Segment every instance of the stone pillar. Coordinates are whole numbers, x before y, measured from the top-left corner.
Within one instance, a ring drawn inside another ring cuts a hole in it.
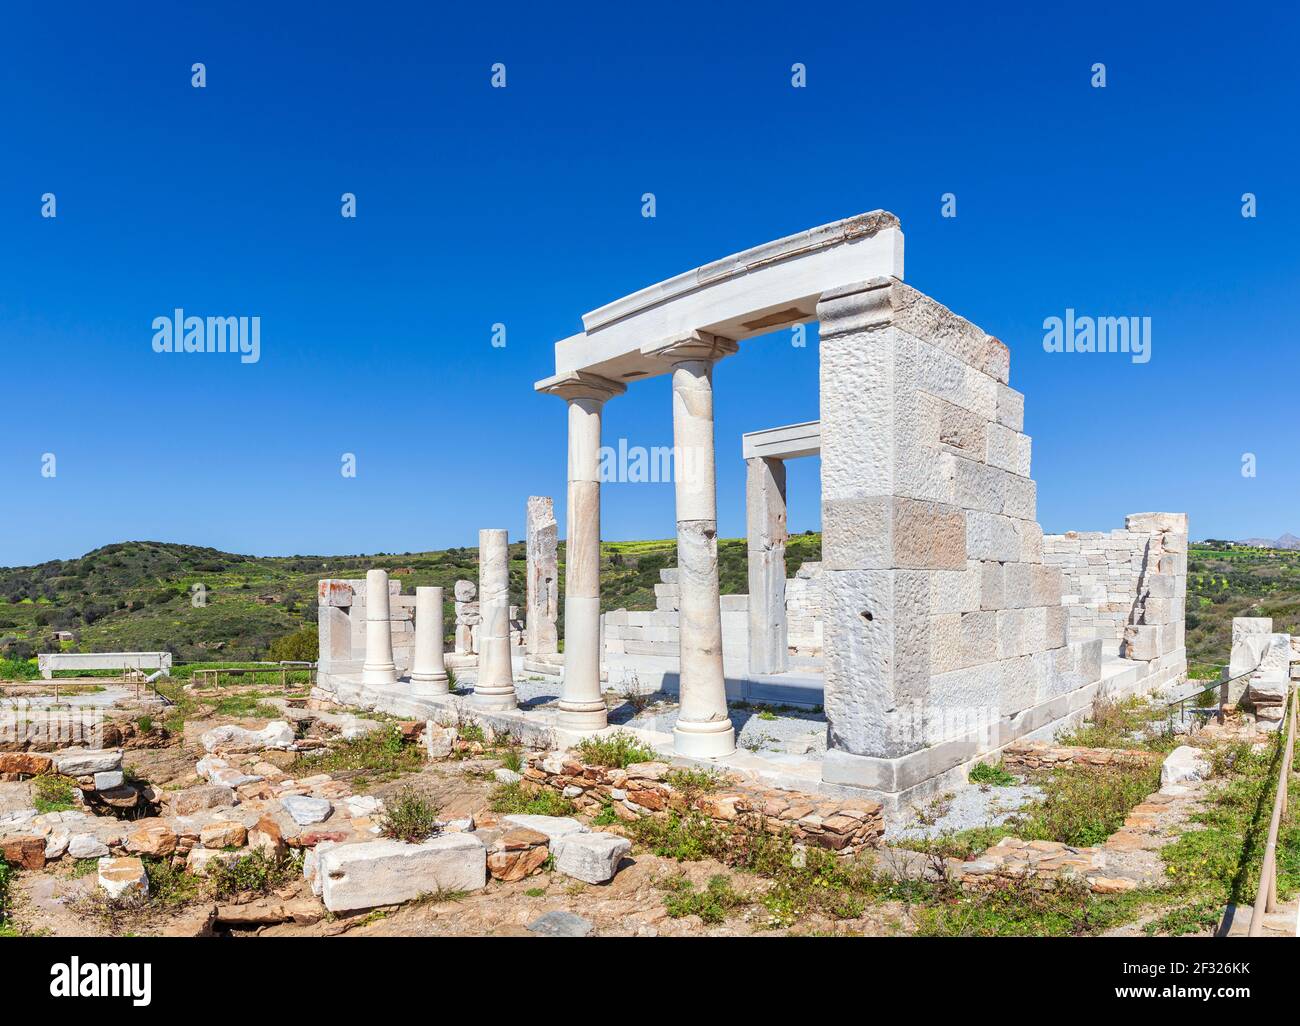
[[[479,532],[479,610],[481,617],[478,662],[478,679],[474,689],[473,702],[480,708],[490,710],[514,709],[518,704],[513,682],[510,642],[509,562],[507,532],[503,529],[486,529]]]
[[[674,730],[674,751],[682,756],[720,757],[735,751],[735,736],[727,708],[723,667],[717,548],[717,530],[712,373],[714,361],[738,350],[735,341],[696,331],[667,344],[650,348],[649,352],[671,363],[673,372],[674,473],[676,489],[677,544],[680,597],[680,714]]]
[[[439,587],[416,587],[415,647],[410,680],[417,690],[426,694],[445,694],[449,692],[449,680],[444,663],[443,618],[443,589]]]
[[[367,572],[366,583],[366,652],[363,667],[363,682],[368,685],[397,683],[397,674],[393,653],[390,619],[390,602],[388,573],[381,569],[372,569]]]
[[[553,500],[549,497],[530,496],[527,505],[526,538],[527,572],[526,599],[526,652],[530,655],[552,654],[558,651],[558,527],[554,514]]]
[[[608,398],[625,392],[623,384],[589,373],[575,372],[544,383],[541,390],[563,397],[568,403],[568,483],[566,537],[565,632],[563,691],[559,704],[558,725],[574,731],[598,730],[608,725],[607,712],[600,686],[601,641],[599,581],[600,551],[600,501],[599,456],[603,405]]]
[[[786,471],[784,460],[754,457],[747,460],[746,482],[749,651],[749,669],[751,673],[775,674],[788,670],[788,652],[785,589],[786,584],[785,551],[787,536]]]

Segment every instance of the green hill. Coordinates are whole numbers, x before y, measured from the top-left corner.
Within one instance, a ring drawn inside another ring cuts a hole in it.
[[[447,626],[451,629],[451,587],[458,578],[477,579],[477,548],[455,548],[431,552],[342,556],[255,557],[172,543],[126,542],[99,548],[77,559],[0,570],[0,656],[26,658],[37,652],[59,650],[169,650],[179,662],[265,658],[272,641],[315,626],[317,581],[324,577],[361,577],[370,567],[382,567],[399,576],[408,594],[418,585],[441,585],[447,590]],[[1227,663],[1233,616],[1272,616],[1277,630],[1300,633],[1300,551],[1251,547],[1212,541],[1192,545],[1189,555],[1187,639],[1189,662],[1207,668]],[[602,561],[602,608],[653,609],[660,569],[676,564],[674,540],[605,542]],[[720,582],[724,595],[747,591],[745,545],[743,538],[719,541]],[[791,575],[803,561],[820,559],[821,534],[811,532],[791,537],[787,552],[787,570]],[[522,607],[525,572],[524,544],[519,541],[510,547],[512,600]],[[53,642],[54,631],[71,631],[74,642]],[[202,586],[205,602],[197,604],[196,586]]]
[[[323,577],[362,577],[367,569],[379,566],[400,577],[405,594],[419,585],[439,585],[446,589],[448,633],[451,629],[451,590],[456,579],[477,579],[477,548],[455,548],[433,552],[344,556],[254,557],[194,546],[153,542],[124,542],[99,548],[77,559],[53,561],[36,566],[0,569],[0,657],[25,659],[40,651],[167,650],[180,662],[249,660],[265,657],[272,642],[316,624],[316,582]],[[607,608],[653,609],[659,570],[676,563],[675,541],[605,542],[602,561],[602,607]],[[719,542],[720,576],[724,594],[747,591],[744,539]],[[820,535],[811,533],[792,537],[786,560],[792,574],[802,561],[820,558]],[[519,542],[510,546],[512,602],[524,605],[525,547]],[[74,641],[54,642],[55,631],[71,631]]]

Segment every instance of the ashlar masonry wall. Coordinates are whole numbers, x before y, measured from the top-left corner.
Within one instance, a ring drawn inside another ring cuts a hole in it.
[[[1062,568],[1064,600],[1068,615],[1067,633],[1070,641],[1102,640],[1104,657],[1161,663],[1158,669],[1185,670],[1185,612],[1188,530],[1186,513],[1139,513],[1126,516],[1124,528],[1105,532],[1072,532],[1044,536],[1044,561]]]
[[[1036,486],[1030,475],[1031,440],[1023,431],[1024,396],[1009,387],[1009,351],[1003,343],[895,278],[881,278],[823,294],[817,309],[821,324],[821,434],[825,691],[829,749],[822,769],[825,781],[869,788],[902,802],[971,760],[1022,736],[1047,729],[1091,700],[1087,687],[1100,679],[1101,645],[1099,641],[1067,643],[1060,568],[1043,562],[1043,534],[1036,520]]]
[[[365,658],[366,634],[366,579],[326,579],[318,582],[319,671],[328,674],[359,672]],[[409,670],[414,652],[415,629],[414,625],[415,595],[400,595],[401,579],[390,579],[388,583],[390,596],[390,622],[394,660],[400,676]]]

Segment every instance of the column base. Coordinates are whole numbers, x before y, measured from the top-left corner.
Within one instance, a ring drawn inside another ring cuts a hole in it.
[[[603,700],[598,702],[568,702],[561,700],[558,704],[557,726],[564,729],[580,732],[600,730],[608,726],[608,710]]]
[[[506,690],[481,691],[476,689],[470,698],[471,705],[484,711],[507,711],[518,708],[517,695],[513,687]]]
[[[729,720],[698,722],[684,722],[679,719],[673,731],[673,746],[675,754],[687,757],[702,758],[717,758],[732,755],[736,749],[734,727]]]
[[[363,683],[369,685],[383,685],[396,684],[398,680],[396,665],[390,665],[377,667],[363,666],[362,675]]]
[[[448,674],[418,674],[412,673],[409,678],[413,693],[421,695],[444,695],[450,693]]]

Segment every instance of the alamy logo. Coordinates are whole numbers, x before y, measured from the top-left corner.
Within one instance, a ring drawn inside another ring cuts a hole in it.
[[[248,364],[257,363],[260,358],[260,316],[237,316],[215,317],[186,316],[182,308],[175,308],[172,317],[159,316],[152,320],[153,331],[152,348],[157,353],[239,353],[241,363]]]
[[[1151,320],[1150,316],[1108,317],[1076,316],[1074,308],[1066,308],[1065,317],[1049,316],[1042,321],[1045,332],[1043,341],[1044,351],[1051,353],[1069,352],[1092,353],[1130,353],[1133,364],[1145,364],[1151,359]]]
[[[50,994],[55,997],[110,997],[114,998],[129,997],[135,1007],[149,1006],[151,999],[151,963],[83,963],[74,955],[68,963],[55,963],[51,968]]]

